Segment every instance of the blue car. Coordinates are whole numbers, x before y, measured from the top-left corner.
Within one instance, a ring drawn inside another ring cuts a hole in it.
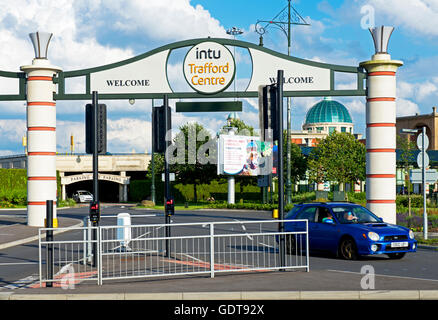
[[[304,222],[294,221],[293,220],[307,219],[308,223],[310,251],[328,251],[343,259],[352,260],[364,255],[386,254],[392,259],[401,259],[408,252],[416,252],[417,242],[414,238],[414,233],[406,227],[386,223],[367,209],[357,204],[340,202],[328,202],[325,203],[296,204],[291,211],[285,215],[285,219],[293,221],[284,222],[284,231],[290,232],[304,231]],[[293,255],[298,247],[297,242],[303,243],[302,234],[288,234],[286,238],[286,252]]]

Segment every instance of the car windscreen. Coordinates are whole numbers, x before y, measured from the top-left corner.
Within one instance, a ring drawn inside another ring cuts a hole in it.
[[[293,217],[298,210],[299,208],[300,210],[300,206],[295,205],[290,211],[286,214],[285,219],[289,219]]]
[[[331,207],[332,211],[337,219],[341,224],[358,223],[373,223],[380,222],[379,218],[371,212],[365,208],[360,206],[334,206],[336,207]]]

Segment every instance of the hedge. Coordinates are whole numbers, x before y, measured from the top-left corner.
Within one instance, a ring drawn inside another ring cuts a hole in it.
[[[26,169],[6,169],[0,168],[0,206],[5,207],[9,207],[12,205],[25,205],[27,201],[27,178]]]

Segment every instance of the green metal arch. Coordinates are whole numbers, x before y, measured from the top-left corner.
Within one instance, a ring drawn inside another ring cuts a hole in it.
[[[222,38],[209,38],[204,38],[192,39],[180,41],[165,45],[131,58],[117,62],[101,66],[77,70],[67,71],[62,71],[54,78],[54,82],[58,84],[58,93],[54,94],[55,100],[86,100],[91,99],[90,84],[90,74],[97,72],[114,68],[129,64],[143,59],[160,52],[169,50],[169,56],[172,50],[193,46],[206,41],[212,41],[221,44],[262,51],[273,56],[298,63],[315,67],[329,69],[331,73],[331,80],[332,86],[330,90],[322,91],[284,91],[284,96],[298,97],[319,96],[363,96],[367,94],[363,86],[363,80],[366,79],[366,71],[361,67],[349,66],[330,64],[312,61],[290,56],[252,43],[239,40]],[[0,70],[0,77],[12,78],[16,78],[20,79],[19,94],[15,95],[0,95],[0,101],[15,100],[26,100],[26,78],[25,73],[21,72],[16,73]],[[357,88],[350,90],[334,90],[334,72],[340,72],[357,74]],[[65,78],[85,77],[86,83],[86,92],[81,94],[65,94]],[[162,98],[162,93],[140,93],[136,94],[99,94],[100,99],[143,99]],[[242,91],[238,92],[222,92],[212,95],[207,96],[211,98],[257,97],[259,93]],[[206,95],[195,92],[174,92],[167,95],[170,98],[206,98]]]
[[[356,73],[362,73],[364,72],[362,67],[358,67],[339,65],[329,64],[307,60],[286,55],[278,52],[252,43],[238,40],[222,38],[199,38],[195,39],[185,40],[162,46],[147,52],[131,58],[117,62],[97,67],[63,72],[65,78],[69,77],[82,76],[92,73],[110,69],[118,67],[138,61],[157,53],[168,50],[172,51],[173,50],[191,46],[207,41],[216,42],[223,45],[229,45],[244,48],[250,48],[262,51],[271,55],[284,59],[311,66],[328,69],[339,72]]]

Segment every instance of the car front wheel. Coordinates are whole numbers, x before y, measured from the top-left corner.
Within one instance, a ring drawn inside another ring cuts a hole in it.
[[[339,249],[339,256],[344,259],[347,260],[356,260],[358,257],[357,250],[355,242],[352,238],[345,238],[340,242]]]

